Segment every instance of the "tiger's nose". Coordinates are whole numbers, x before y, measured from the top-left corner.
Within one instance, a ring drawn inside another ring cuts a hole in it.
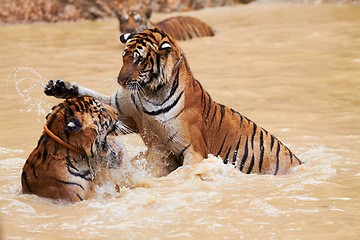
[[[118,76],[117,80],[120,85],[125,85],[129,77],[123,77],[125,78],[119,77]]]
[[[135,28],[131,27],[129,27],[125,29],[125,33],[136,33],[136,32]]]

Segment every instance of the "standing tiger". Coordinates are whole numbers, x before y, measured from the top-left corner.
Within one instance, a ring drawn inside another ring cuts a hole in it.
[[[126,150],[122,143],[116,138],[118,132],[125,131],[125,127],[118,120],[117,111],[114,107],[107,106],[94,98],[79,96],[80,97],[68,99],[53,108],[46,118],[47,120],[44,126],[44,130],[38,142],[37,146],[32,152],[25,163],[21,177],[22,189],[22,193],[30,193],[49,198],[69,202],[75,202],[90,198],[94,193],[94,182],[97,169],[107,167],[109,168],[120,167],[128,158]]]
[[[179,46],[173,39],[160,29],[150,29],[134,35],[124,34],[119,38],[126,46],[123,53],[123,65],[118,76],[118,83],[122,86],[109,97],[80,86],[75,83],[70,83],[60,79],[55,82],[51,80],[45,87],[45,94],[60,97],[83,95],[93,96],[109,105],[117,107],[122,121],[134,131],[138,131],[148,147],[159,145],[171,153],[180,164],[190,165],[200,162],[210,154],[221,157],[225,164],[232,164],[241,171],[245,173],[272,174],[287,174],[290,168],[301,164],[300,160],[282,143],[270,133],[236,111],[212,100],[210,96],[193,76],[187,61]]]
[[[116,14],[119,20],[120,28],[120,33],[136,33],[152,28],[160,28],[168,34],[173,38],[177,40],[186,40],[198,37],[210,36],[214,36],[214,32],[212,28],[208,25],[200,20],[192,17],[184,16],[179,16],[170,18],[154,24],[149,20],[152,12],[150,8],[143,11],[142,9],[140,10],[131,10],[125,11],[121,14]]]

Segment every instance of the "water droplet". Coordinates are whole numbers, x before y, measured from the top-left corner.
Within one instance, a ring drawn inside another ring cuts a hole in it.
[[[12,100],[13,104],[16,102],[21,108],[17,108],[13,105],[13,107],[16,110],[23,112],[33,112],[37,113],[38,117],[38,121],[44,121],[44,114],[49,107],[51,106],[43,100],[46,96],[42,93],[45,86],[47,82],[46,78],[42,76],[31,67],[17,67],[12,70],[7,79],[6,86],[8,97],[10,99],[9,95],[13,93],[15,89],[19,96]],[[21,100],[23,104],[21,104],[16,100]]]

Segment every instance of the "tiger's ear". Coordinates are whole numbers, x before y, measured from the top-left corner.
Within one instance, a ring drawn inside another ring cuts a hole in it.
[[[120,41],[124,44],[135,35],[130,33],[124,33],[126,34],[122,34],[120,37]]]
[[[71,132],[75,132],[79,131],[82,127],[82,124],[78,118],[74,117],[67,125],[65,128],[66,130]]]
[[[147,7],[144,11],[144,13],[147,18],[147,19],[151,19],[150,18],[152,14],[152,9],[148,7],[148,9]]]
[[[171,44],[168,42],[166,41],[162,43],[161,44],[158,50],[160,51],[165,50],[166,50],[170,51],[172,48]]]

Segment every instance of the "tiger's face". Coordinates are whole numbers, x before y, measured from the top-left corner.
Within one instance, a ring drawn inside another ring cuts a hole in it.
[[[137,33],[145,30],[150,28],[150,23],[149,19],[151,16],[152,11],[149,9],[144,10],[140,9],[141,10],[123,10],[122,13],[117,13],[118,21],[119,19],[120,28],[120,32],[123,33]]]
[[[119,160],[117,150],[112,147],[113,138],[117,136],[124,129],[124,125],[117,120],[118,116],[117,110],[110,106],[103,104],[99,101],[91,97],[79,97],[69,99],[53,108],[46,118],[47,119],[46,126],[57,136],[64,141],[75,147],[84,151],[88,157],[109,166],[121,164],[116,162]]]
[[[118,77],[119,84],[129,90],[133,91],[142,90],[155,92],[173,80],[173,73],[174,69],[178,68],[182,59],[182,54],[180,49],[176,43],[166,34],[162,31],[158,29],[149,29],[134,35],[128,33],[121,36],[120,39],[126,46],[123,53],[123,65]]]

